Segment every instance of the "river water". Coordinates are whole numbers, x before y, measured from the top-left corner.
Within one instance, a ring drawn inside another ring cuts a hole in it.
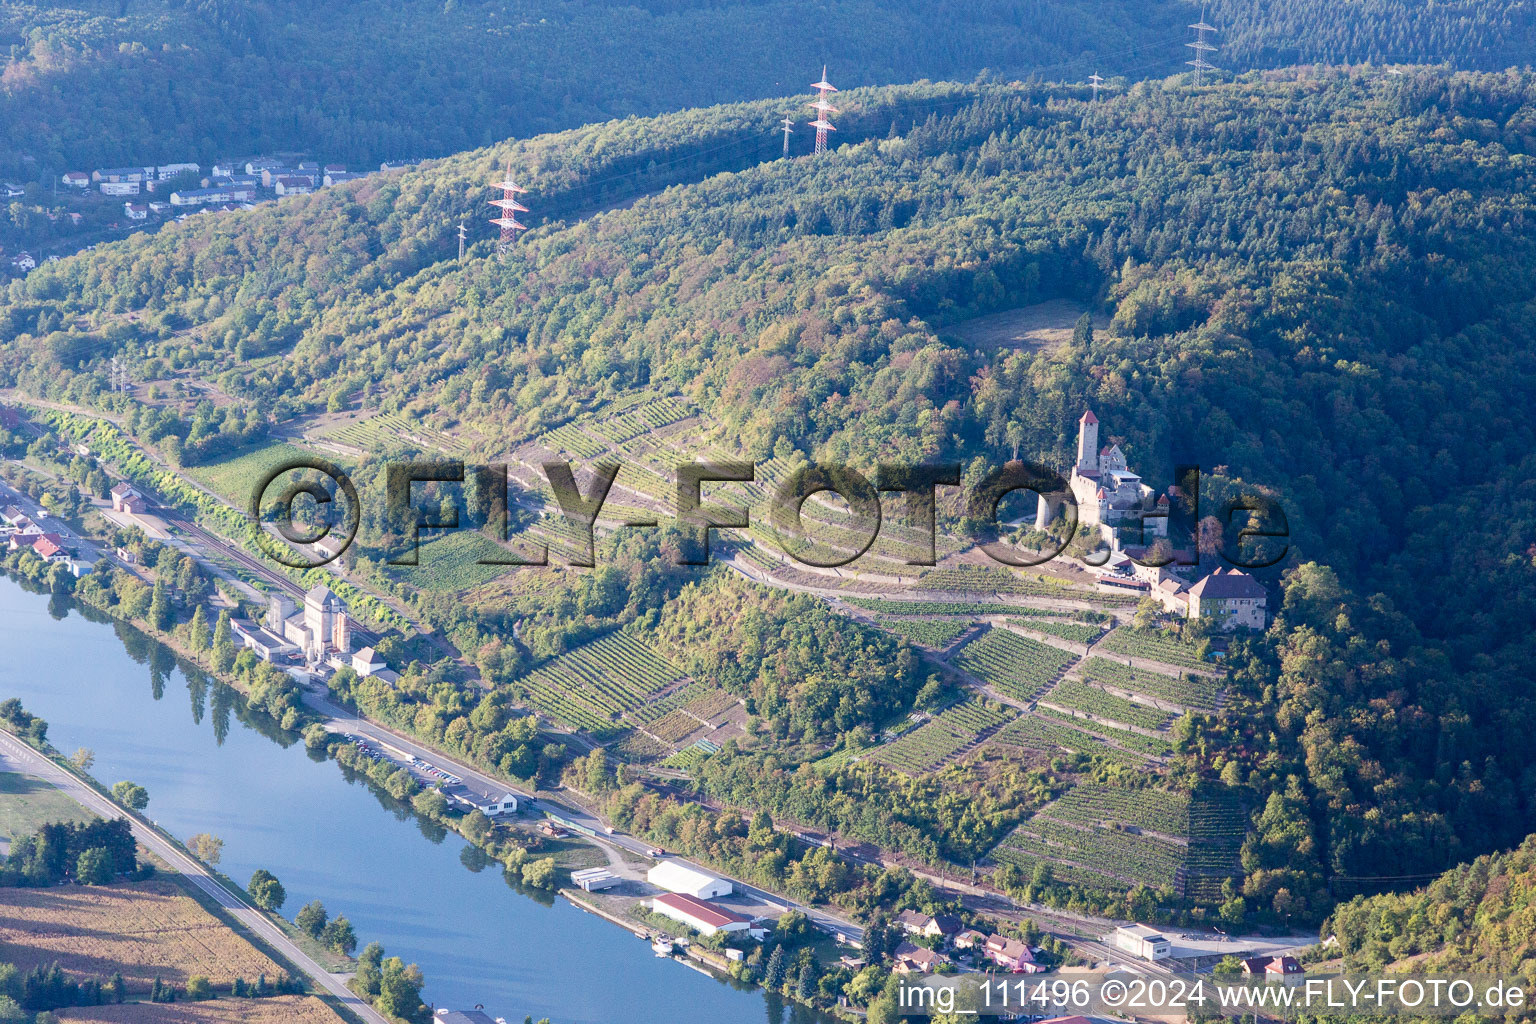
[[[348,782],[337,763],[312,759],[296,737],[246,713],[236,692],[182,672],[167,648],[86,608],[30,591],[0,575],[0,698],[19,697],[26,709],[48,721],[50,741],[66,753],[84,745],[97,754],[92,774],[108,785],[127,778],[148,789],[150,818],[180,839],[207,831],[224,839],[221,870],[238,881],[265,867],[287,888],[286,915],[315,898],[352,921],[362,943],[378,940],[389,954],[420,964],[428,981],[423,998],[439,1007],[468,1008],[477,1004],[511,1021],[548,1016],[555,1024],[821,1024],[830,1019],[756,990],[745,990],[652,954],[647,942],[558,898],[514,891],[497,864],[485,865],[458,835],[435,829],[361,782]]]

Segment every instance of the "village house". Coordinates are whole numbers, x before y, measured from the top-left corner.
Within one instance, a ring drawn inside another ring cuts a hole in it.
[[[149,212],[149,208],[146,204],[133,203],[129,202],[124,204],[124,212],[127,219],[140,221],[147,220]]]
[[[953,940],[954,948],[961,950],[967,950],[979,947],[984,947],[987,938],[986,934],[974,929],[967,929],[958,933]]]
[[[67,187],[80,189],[84,189],[89,186],[91,179],[87,173],[78,171],[65,172],[61,177],[61,182]]]
[[[92,180],[99,183],[126,184],[141,184],[148,178],[146,171],[153,171],[142,166],[130,167],[106,168],[94,170],[91,176]]]
[[[314,191],[314,181],[307,176],[291,175],[284,175],[275,179],[272,187],[278,196],[287,196],[308,194]]]
[[[932,916],[911,910],[904,910],[895,918],[895,922],[906,934],[933,937],[953,935],[961,929],[959,919],[952,915],[944,914]]]
[[[141,185],[137,182],[101,182],[99,186],[101,193],[106,196],[122,196],[139,195],[141,191]]]
[[[1188,591],[1188,614],[1191,619],[1210,618],[1223,630],[1246,628],[1261,630],[1265,627],[1267,616],[1267,593],[1264,587],[1251,576],[1236,569],[1228,570],[1218,568],[1215,572],[1196,582]]]
[[[934,973],[939,967],[948,962],[944,956],[932,950],[904,941],[899,944],[894,952],[892,969],[898,973]]]
[[[14,271],[26,273],[36,268],[36,260],[30,253],[23,251],[15,255],[11,260],[11,266]]]
[[[1304,974],[1304,968],[1294,956],[1265,956],[1243,959],[1243,973],[1250,975],[1283,976],[1294,976]]]
[[[144,513],[147,508],[147,503],[142,494],[126,482],[120,482],[112,488],[110,492],[113,510],[117,512],[123,512],[136,515]]]
[[[1000,935],[989,935],[985,941],[984,952],[988,959],[1008,970],[1024,973],[1038,973],[1044,969],[1036,964],[1028,945],[1020,940]]]
[[[749,918],[710,904],[701,899],[687,894],[669,892],[653,897],[652,909],[658,914],[680,922],[706,936],[722,933],[746,932],[751,924]]]
[[[470,810],[478,810],[488,817],[493,818],[516,813],[519,806],[518,799],[514,794],[506,793],[498,798],[487,797],[462,785],[453,785],[444,788],[443,793],[450,800]]]
[[[162,181],[168,180],[182,174],[199,174],[201,170],[200,164],[192,162],[183,162],[160,165],[156,168],[156,177]]]

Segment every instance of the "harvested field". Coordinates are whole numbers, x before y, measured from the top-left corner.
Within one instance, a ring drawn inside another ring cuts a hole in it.
[[[61,1020],[75,1024],[339,1024],[343,1019],[317,997],[288,995],[261,999],[224,999],[206,1002],[165,1004],[126,1004],[57,1010]]]
[[[1069,300],[1056,299],[1040,303],[974,318],[939,329],[940,333],[955,336],[970,345],[983,349],[1012,348],[1029,350],[1054,349],[1070,342],[1078,319],[1084,311],[1083,307]]]
[[[206,911],[175,882],[154,880],[147,882],[100,887],[62,886],[49,889],[0,889],[0,956],[23,971],[55,962],[74,975],[106,979],[120,971],[132,989],[148,989],[155,977],[181,985],[195,974],[208,977],[216,986],[229,984],[236,976],[254,980],[261,973],[272,979],[283,971],[276,963]]]

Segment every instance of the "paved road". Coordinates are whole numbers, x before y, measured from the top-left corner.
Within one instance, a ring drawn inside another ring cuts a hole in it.
[[[203,866],[152,830],[130,819],[135,838],[207,894],[229,913],[266,942],[368,1024],[389,1024],[388,1020],[347,988],[341,978],[328,972],[300,949],[266,915],[247,904],[208,872]],[[8,733],[0,731],[0,755],[11,765],[58,788],[86,808],[106,819],[122,817],[121,811],[110,801]]]
[[[494,797],[511,791],[524,806],[535,805],[542,810],[591,831],[598,842],[641,856],[649,856],[650,843],[622,833],[606,834],[604,823],[596,816],[582,809],[540,798],[491,778],[462,763],[424,746],[407,737],[344,710],[328,699],[312,691],[305,691],[305,702],[328,719],[327,726],[333,732],[364,738],[391,746],[448,771],[464,780],[465,785],[483,795]],[[738,892],[765,903],[800,911],[814,924],[830,933],[843,935],[855,941],[862,940],[863,928],[851,920],[821,909],[804,905],[736,879],[730,879]],[[668,858],[718,877],[729,877],[710,867],[675,856]]]

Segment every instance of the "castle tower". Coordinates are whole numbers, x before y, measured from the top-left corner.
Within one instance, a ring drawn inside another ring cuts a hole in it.
[[[1097,474],[1099,469],[1098,454],[1098,420],[1090,410],[1085,411],[1079,422],[1078,452],[1075,472],[1086,475]]]

